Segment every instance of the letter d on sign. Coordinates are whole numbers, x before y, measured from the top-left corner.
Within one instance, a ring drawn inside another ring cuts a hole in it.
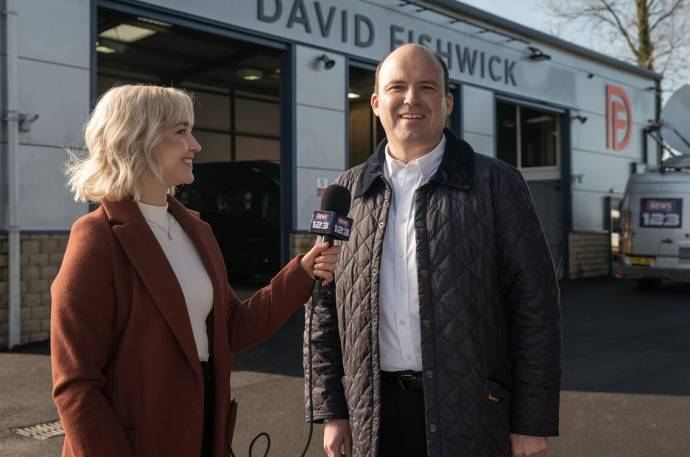
[[[272,15],[267,14],[265,6],[265,0],[258,0],[258,12],[258,20],[265,22],[270,23],[276,22],[280,17],[282,13],[282,5],[281,0],[268,0],[275,5],[274,11]]]
[[[632,107],[626,92],[621,87],[613,85],[606,85],[606,145],[608,149],[619,150],[625,149],[629,144],[631,137],[633,123],[632,114]]]

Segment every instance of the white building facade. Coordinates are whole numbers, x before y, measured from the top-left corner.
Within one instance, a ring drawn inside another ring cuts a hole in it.
[[[646,141],[645,127],[655,120],[655,97],[660,75],[593,52],[451,0],[201,0],[192,2],[184,0],[0,0],[4,14],[0,30],[3,122],[0,148],[0,348],[49,337],[49,286],[57,270],[72,222],[90,210],[87,204],[75,203],[65,187],[66,147],[80,148],[82,127],[97,96],[113,84],[137,82],[179,85],[198,95],[197,127],[207,163],[268,160],[280,165],[280,229],[276,247],[283,261],[303,245],[313,209],[319,207],[321,190],[347,168],[366,159],[382,135],[367,107],[375,65],[385,54],[407,42],[420,43],[439,53],[447,62],[456,105],[447,126],[470,143],[477,152],[504,160],[519,168],[530,186],[560,274],[567,278],[608,272],[608,200],[621,197],[628,177],[635,168],[657,165],[657,146]]]

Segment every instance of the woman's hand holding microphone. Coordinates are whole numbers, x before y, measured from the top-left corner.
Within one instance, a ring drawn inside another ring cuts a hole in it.
[[[337,259],[341,249],[340,246],[331,246],[327,243],[316,243],[308,253],[303,256],[300,263],[305,272],[315,279],[323,279],[323,285],[329,284],[333,280]]]

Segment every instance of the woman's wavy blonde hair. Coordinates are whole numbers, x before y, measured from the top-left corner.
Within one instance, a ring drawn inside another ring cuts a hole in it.
[[[118,201],[127,198],[139,199],[137,184],[139,177],[149,168],[157,178],[162,180],[160,169],[152,151],[160,142],[164,133],[179,122],[189,122],[193,124],[194,117],[192,96],[183,90],[149,85],[122,85],[110,89],[102,95],[85,125],[84,132],[86,155],[82,157],[71,151],[66,173],[69,188],[73,193],[76,201],[100,202],[104,199]]]

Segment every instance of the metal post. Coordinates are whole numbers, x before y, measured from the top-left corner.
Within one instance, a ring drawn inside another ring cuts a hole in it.
[[[16,0],[6,0],[4,13],[6,29],[5,41],[6,45],[6,89],[7,111],[4,117],[7,123],[7,172],[8,194],[8,227],[9,311],[9,332],[8,345],[9,349],[21,343],[21,281],[20,270],[21,266],[20,227],[18,210],[19,190],[17,157],[19,138],[19,124],[20,120],[18,106],[18,81],[17,18]]]

